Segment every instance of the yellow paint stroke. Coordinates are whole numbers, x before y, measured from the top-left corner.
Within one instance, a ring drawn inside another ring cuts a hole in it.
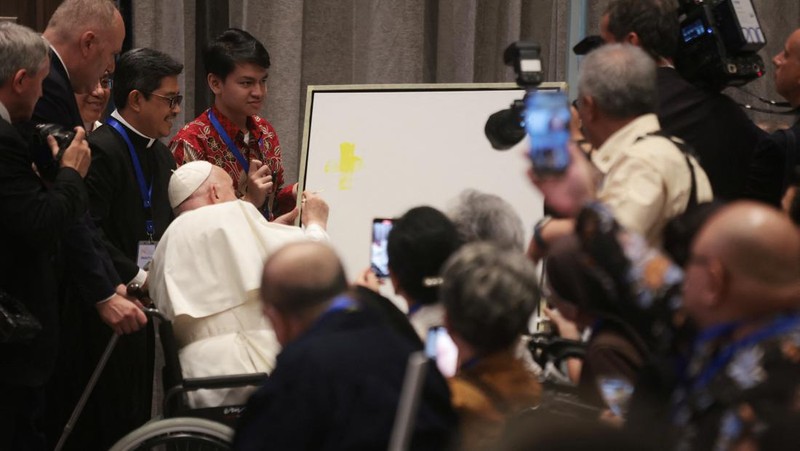
[[[338,161],[334,160],[329,161],[324,165],[324,173],[340,172],[339,186],[339,190],[349,190],[352,186],[352,179],[354,172],[360,170],[363,164],[363,159],[355,155],[355,143],[345,142],[340,144],[340,158]]]

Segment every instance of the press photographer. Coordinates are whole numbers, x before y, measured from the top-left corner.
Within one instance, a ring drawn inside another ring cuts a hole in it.
[[[56,301],[56,279],[53,260],[61,232],[80,217],[88,208],[88,197],[82,180],[90,165],[90,152],[83,129],[77,127],[73,141],[63,152],[53,184],[47,188],[34,170],[27,143],[12,124],[30,120],[35,105],[42,92],[42,82],[49,72],[49,46],[40,36],[28,28],[8,22],[0,22],[0,154],[0,235],[3,241],[3,251],[0,255],[0,288],[10,296],[19,300],[43,327],[39,333],[27,340],[0,343],[0,395],[5,400],[0,405],[0,449],[44,449],[44,442],[36,428],[43,410],[43,387],[51,372],[56,356],[58,307]],[[60,151],[55,139],[51,137],[47,139],[54,156]]]
[[[655,115],[657,99],[655,63],[645,52],[634,46],[616,44],[604,46],[592,52],[585,58],[580,73],[576,106],[586,137],[595,149],[589,162],[574,145],[569,145],[571,162],[560,175],[543,175],[534,162],[529,174],[533,182],[544,193],[546,203],[564,215],[571,216],[588,200],[595,198],[606,204],[624,227],[644,236],[651,245],[660,245],[664,226],[669,219],[684,211],[688,206],[712,199],[712,192],[706,174],[694,158],[680,148],[683,144],[663,135]],[[574,220],[545,218],[536,225],[528,254],[536,260],[543,256],[549,243],[562,236],[573,233]],[[593,171],[599,171],[602,182],[595,186]]]

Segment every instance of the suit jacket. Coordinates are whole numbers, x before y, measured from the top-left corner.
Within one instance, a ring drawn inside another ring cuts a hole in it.
[[[87,213],[67,230],[63,242],[63,252],[68,280],[72,281],[78,293],[84,302],[95,303],[112,295],[120,279],[114,268],[112,261],[91,221]],[[43,94],[35,106],[32,123],[51,123],[58,124],[70,130],[83,124],[74,94],[66,69],[52,50],[50,59],[51,65],[49,74],[43,82]]]
[[[750,170],[747,180],[748,197],[780,207],[783,196],[790,183],[796,183],[794,169],[800,162],[800,121],[798,121],[788,130],[780,130],[771,134],[760,142],[750,164]],[[793,143],[788,134],[793,134],[794,147],[790,147]]]
[[[43,95],[36,104],[33,116],[33,123],[54,123],[70,130],[77,126],[82,126],[83,124],[75,95],[65,67],[51,49],[50,56],[50,71],[43,82]]]
[[[285,346],[277,358],[276,367],[268,380],[250,399],[234,440],[234,449],[245,450],[278,449],[307,450],[371,450],[386,449],[392,428],[408,356],[414,349],[410,342],[397,335],[375,315],[366,310],[339,310],[324,314],[311,329],[299,338]],[[456,422],[446,383],[434,366],[429,364],[410,449],[419,450],[445,450]]]
[[[140,190],[129,151],[124,139],[113,127],[103,125],[90,135],[88,139],[92,152],[92,164],[86,181],[91,201],[92,218],[99,229],[106,247],[123,282],[127,283],[136,275],[139,269],[136,262],[138,243],[148,239],[145,228],[146,215]],[[159,240],[173,218],[173,214],[168,199],[168,186],[170,177],[177,164],[164,144],[156,140],[150,148],[146,148],[147,140],[124,126],[134,147],[142,168],[146,182],[152,182],[151,210],[155,228],[154,239]]]
[[[63,230],[74,224],[87,209],[88,197],[84,184],[78,172],[68,168],[60,169],[51,187],[46,189],[41,180],[33,171],[28,145],[11,124],[0,118],[0,241],[2,248],[0,255],[0,287],[23,302],[42,324],[44,330],[30,343],[0,344],[0,383],[31,386],[42,385],[52,370],[56,355],[58,312],[54,258],[58,242]]]
[[[683,140],[692,146],[698,157],[698,161],[708,176],[715,198],[733,200],[746,197],[746,178],[751,158],[759,141],[766,134],[758,128],[732,99],[721,93],[702,90],[683,79],[674,68],[660,67],[657,72],[657,82],[659,94],[658,117],[663,130]]]

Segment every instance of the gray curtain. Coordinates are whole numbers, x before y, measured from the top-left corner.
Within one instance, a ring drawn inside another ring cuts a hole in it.
[[[519,39],[530,39],[542,45],[546,81],[566,80],[566,56],[571,49],[567,41],[569,0],[228,0],[230,25],[246,29],[263,42],[270,53],[272,64],[269,81],[269,96],[262,114],[275,126],[280,138],[288,181],[297,180],[306,90],[308,85],[333,84],[434,83],[513,82],[513,71],[502,63],[502,54],[507,45]],[[194,32],[195,2],[188,0],[135,0],[133,15],[134,45],[155,47],[183,60],[186,68],[183,80],[186,99],[179,124],[190,119],[205,105],[195,105],[195,77],[194,68],[195,54],[199,51]],[[767,62],[780,49],[789,33],[800,26],[800,1],[753,0],[769,43],[761,53]],[[601,14],[609,0],[592,0],[587,3],[587,34],[597,34]],[[768,75],[745,88],[762,96],[775,97],[770,65]],[[787,122],[787,118],[759,115],[755,119]],[[753,98],[734,91],[735,98],[751,103]]]

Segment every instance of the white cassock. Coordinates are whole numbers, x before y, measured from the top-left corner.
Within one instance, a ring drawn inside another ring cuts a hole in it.
[[[165,232],[156,249],[148,277],[149,292],[159,310],[172,320],[184,377],[188,378],[264,372],[269,373],[274,366],[275,358],[280,349],[271,325],[262,315],[258,298],[265,259],[286,243],[305,240],[327,240],[327,233],[315,224],[304,230],[298,227],[269,223],[252,204],[239,200],[202,207],[185,213],[176,218]],[[243,404],[257,386],[231,389],[201,390],[188,393],[189,407],[205,407]]]

